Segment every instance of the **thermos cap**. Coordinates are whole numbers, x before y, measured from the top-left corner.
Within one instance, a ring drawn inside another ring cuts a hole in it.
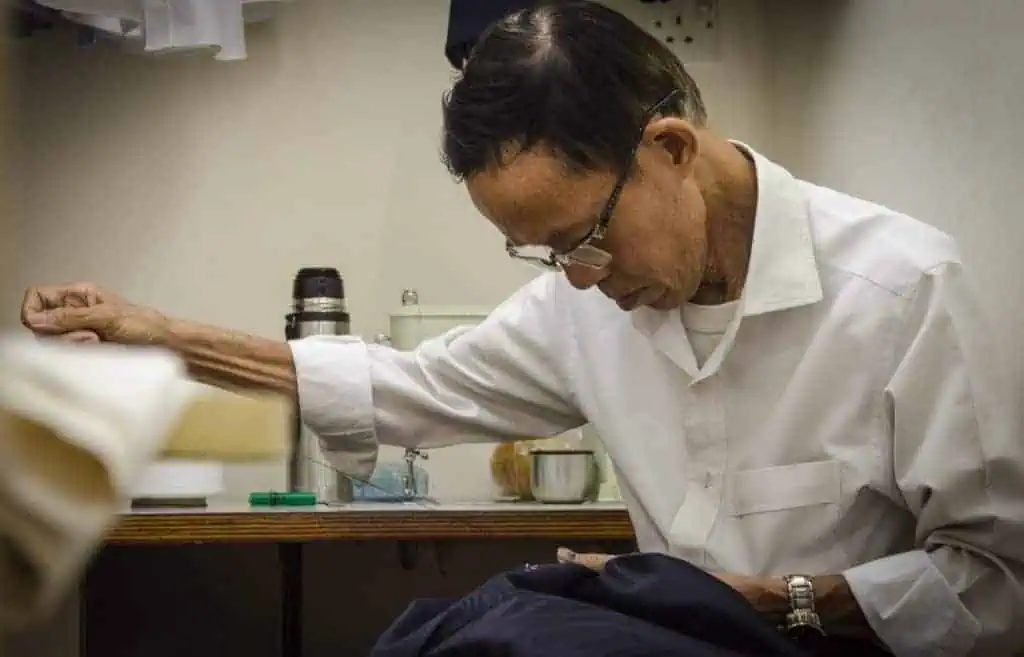
[[[344,299],[344,284],[339,272],[336,268],[322,267],[307,267],[299,270],[294,279],[293,286],[293,299],[330,298]]]

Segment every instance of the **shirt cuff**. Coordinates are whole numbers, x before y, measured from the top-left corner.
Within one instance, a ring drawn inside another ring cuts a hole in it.
[[[325,457],[332,467],[353,478],[368,479],[375,468],[378,452],[372,390],[371,361],[367,345],[359,338],[352,336],[312,336],[289,342],[297,378],[298,402],[303,423],[319,436]]]
[[[925,551],[915,550],[868,562],[845,571],[844,576],[867,621],[878,637],[898,657],[960,657],[969,654],[981,631],[981,624],[964,605]]]

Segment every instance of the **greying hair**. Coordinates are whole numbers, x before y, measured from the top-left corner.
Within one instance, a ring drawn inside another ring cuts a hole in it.
[[[596,2],[569,2],[543,5],[513,13],[489,27],[473,48],[460,76],[443,100],[444,125],[442,158],[451,173],[461,181],[492,166],[502,166],[513,154],[539,147],[551,150],[573,171],[611,170],[617,172],[631,168],[630,154],[649,117],[650,108],[675,90],[674,101],[662,107],[660,114],[682,117],[700,127],[706,124],[706,110],[698,87],[678,58],[662,42],[620,14]]]

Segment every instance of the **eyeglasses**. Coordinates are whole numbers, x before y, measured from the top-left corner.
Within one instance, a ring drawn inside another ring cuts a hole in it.
[[[605,238],[612,217],[616,208],[643,139],[643,131],[651,119],[666,105],[678,96],[679,90],[675,89],[652,106],[645,113],[646,119],[628,159],[629,164],[619,176],[595,224],[585,236],[574,246],[566,250],[558,251],[546,246],[518,246],[506,239],[506,251],[510,257],[521,260],[548,270],[559,270],[571,265],[577,265],[594,269],[603,269],[611,263],[612,255],[607,251],[593,244]]]

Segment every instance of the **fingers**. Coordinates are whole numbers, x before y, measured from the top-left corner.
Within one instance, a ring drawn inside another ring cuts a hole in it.
[[[47,299],[43,291],[39,288],[29,288],[26,292],[22,303],[21,312],[21,319],[22,323],[28,326],[28,318],[45,310],[48,304]]]
[[[588,553],[580,554],[566,548],[560,547],[557,552],[557,558],[559,563],[574,563],[585,566],[592,570],[599,571],[603,570],[608,561],[616,557],[616,555],[596,553]]]
[[[92,331],[72,331],[58,336],[58,339],[67,342],[82,344],[98,343],[101,341],[99,335]]]
[[[92,331],[73,331],[68,333],[54,334],[37,333],[36,336],[38,340],[54,343],[89,344],[94,344],[102,342],[102,338],[96,333]]]
[[[34,287],[27,290],[24,297],[21,310],[21,321],[27,327],[34,330],[44,330],[54,322],[44,319],[41,314],[64,308],[86,308],[96,306],[104,302],[104,294],[94,285],[87,283],[80,283],[71,285]]]
[[[26,327],[39,334],[50,335],[63,335],[68,334],[70,340],[79,341],[80,335],[76,338],[70,335],[83,332],[98,335],[104,321],[101,315],[102,311],[95,307],[60,307],[27,314],[22,321]]]

